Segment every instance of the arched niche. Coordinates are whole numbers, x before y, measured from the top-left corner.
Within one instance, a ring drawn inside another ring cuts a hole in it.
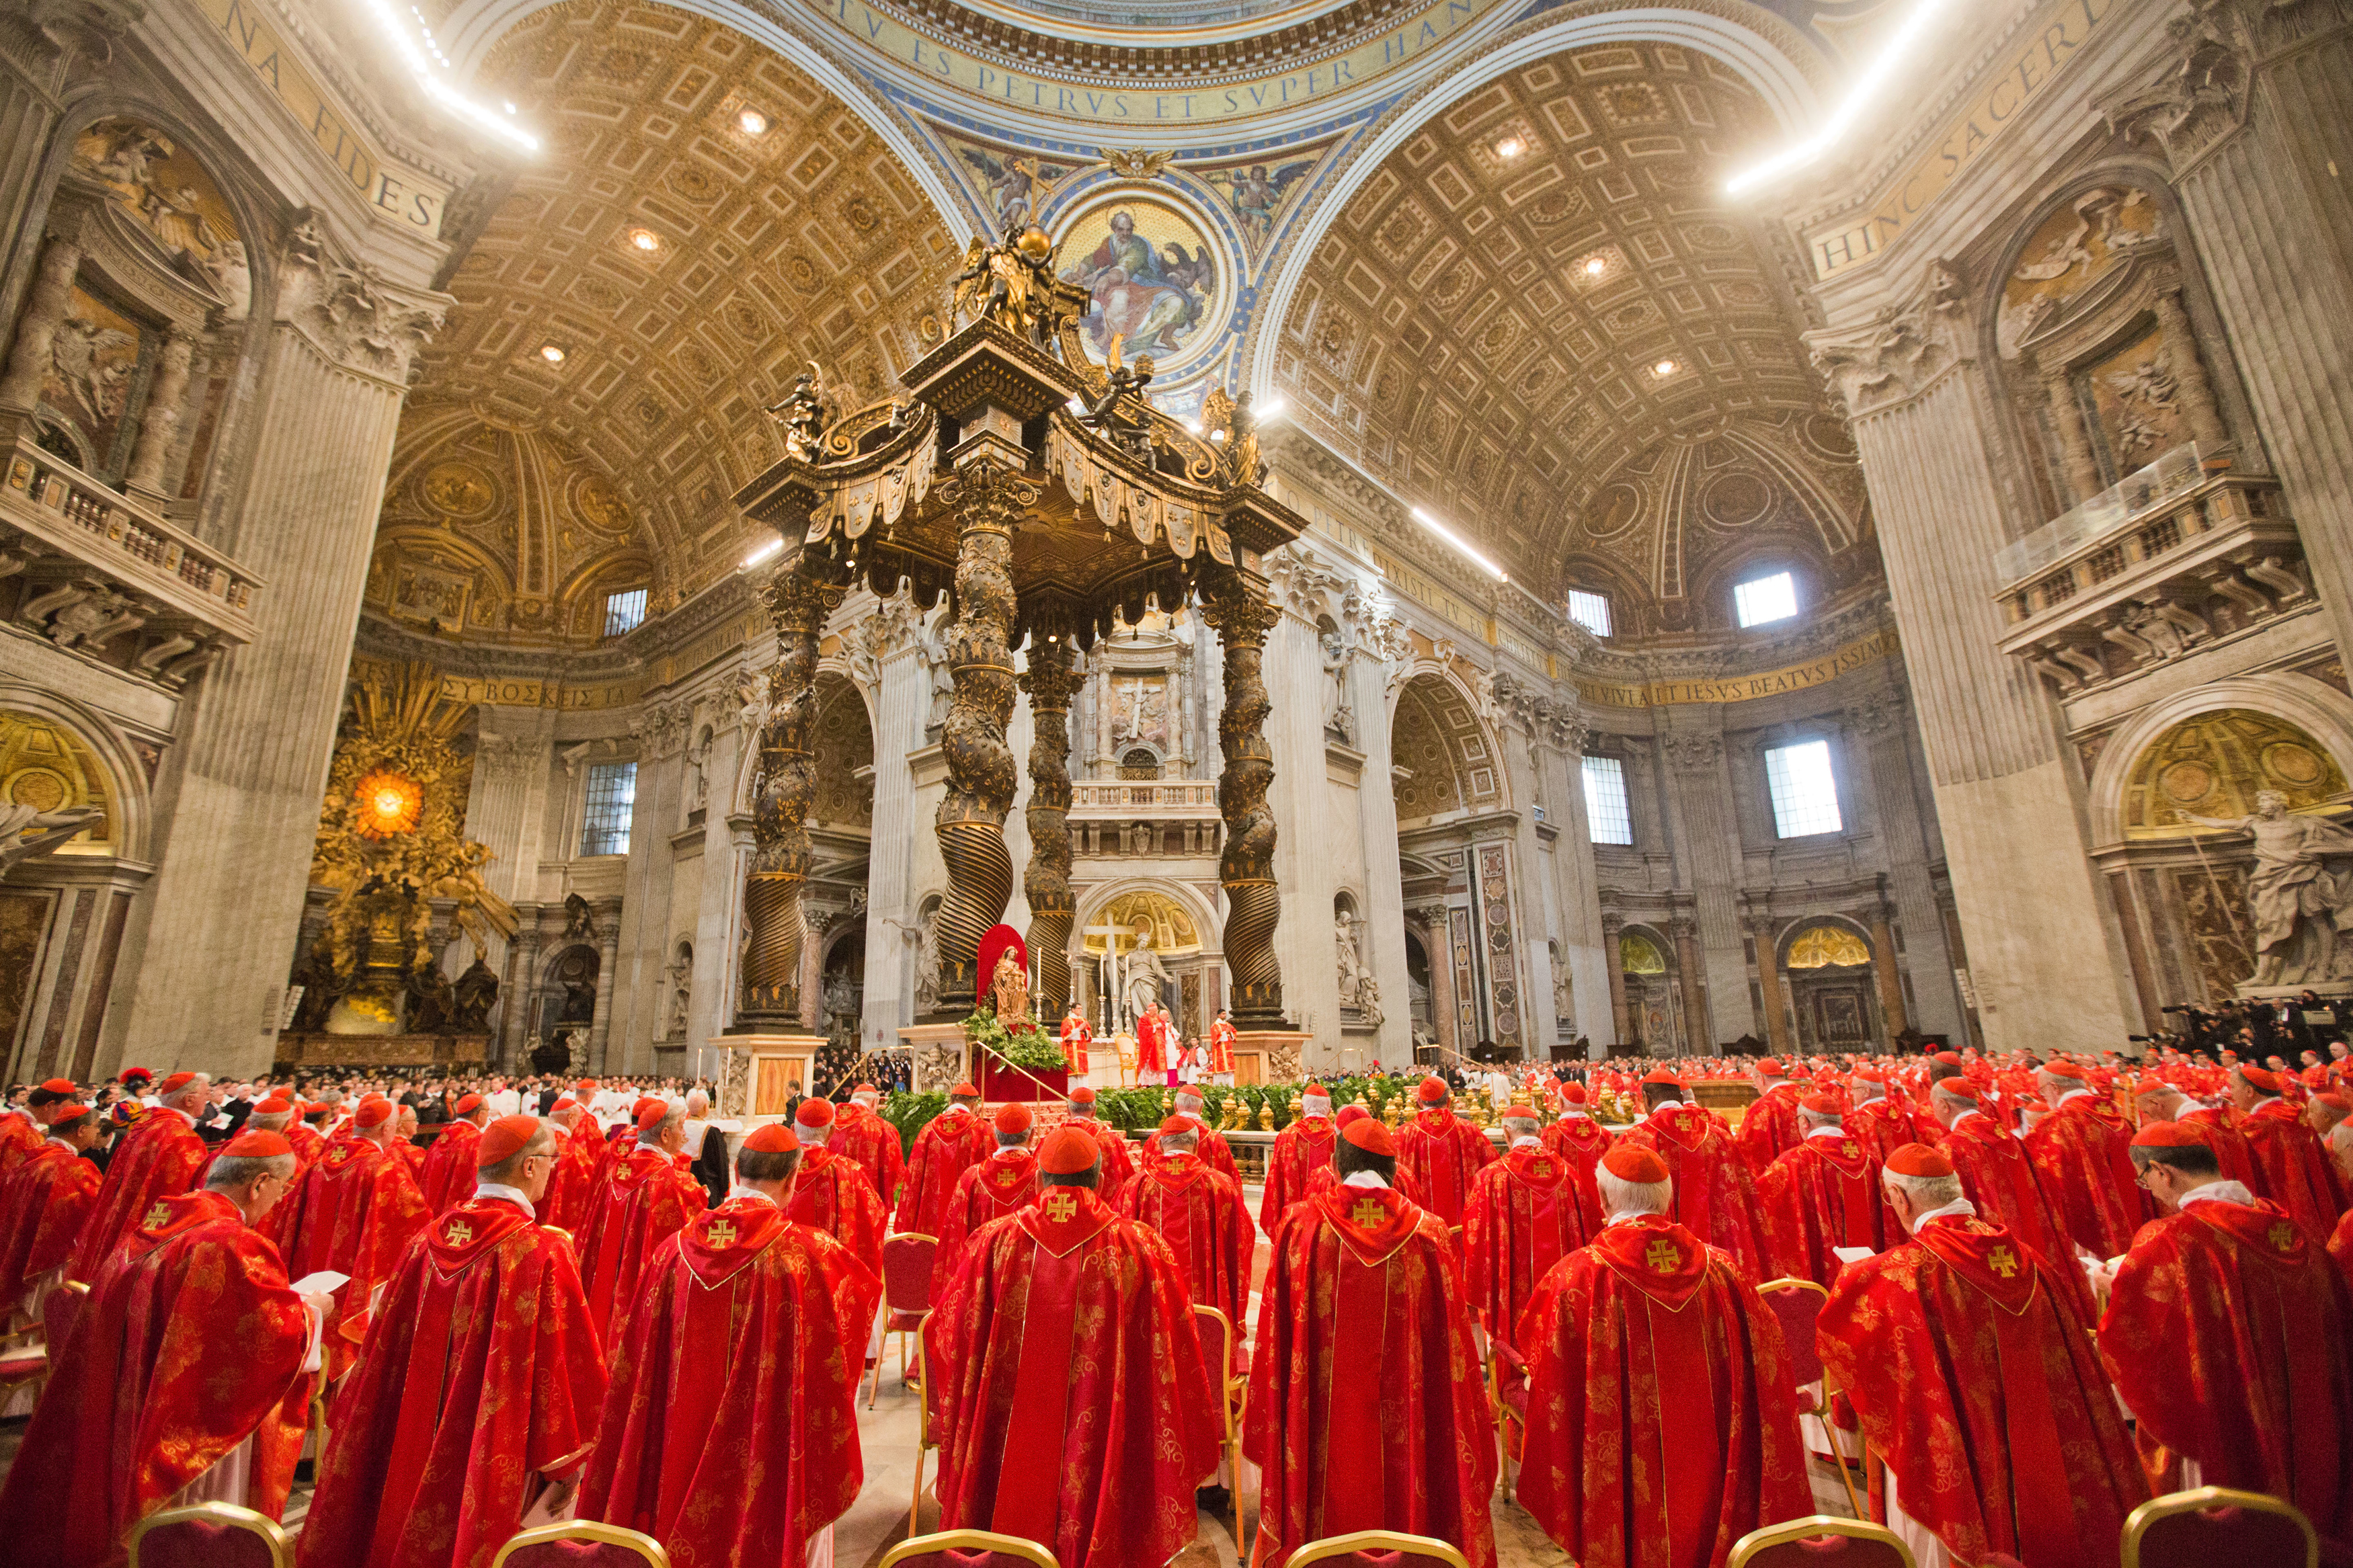
[[[1493,731],[1479,715],[1471,693],[1452,673],[1431,670],[1413,675],[1396,692],[1391,711],[1392,766],[1407,773],[1391,778],[1401,828],[1461,815],[1506,809],[1510,803],[1507,777]]]
[[[1805,1049],[1820,1053],[1863,1049],[1887,1032],[1876,991],[1872,941],[1863,927],[1841,916],[1816,916],[1794,922],[1776,942],[1778,963],[1796,1018],[1798,1043]]]
[[[2340,764],[2315,737],[2287,721],[2247,707],[2213,709],[2179,721],[2148,742],[2133,760],[2123,790],[2123,830],[2126,839],[2175,838],[2198,830],[2186,817],[2238,818],[2253,815],[2260,792],[2280,793],[2291,811],[2344,805],[2348,794],[2347,777]]]
[[[1625,996],[1628,1025],[1641,1055],[1659,1056],[1683,1055],[1688,1049],[1674,944],[1667,933],[1648,926],[1630,924],[1620,931],[1617,957]]]
[[[26,771],[21,782],[0,762],[0,803],[34,805],[55,795],[59,804],[43,809],[100,805],[106,812],[102,831],[86,829],[60,847],[58,854],[110,856],[121,860],[143,862],[150,855],[151,809],[146,770],[132,742],[102,717],[54,692],[0,679],[0,724],[14,727],[16,752]]]
[[[2160,738],[2200,715],[2240,709],[2301,732],[2342,774],[2353,768],[2353,698],[2310,676],[2287,671],[2228,678],[2177,693],[2139,711],[2112,731],[2101,747],[2088,780],[2088,819],[2094,853],[2102,854],[2150,836],[2127,834],[2127,788],[2137,765]]]

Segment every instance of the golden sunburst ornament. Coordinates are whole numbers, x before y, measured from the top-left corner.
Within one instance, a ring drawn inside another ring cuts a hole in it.
[[[416,780],[396,772],[379,770],[364,776],[355,785],[354,794],[358,807],[355,828],[363,837],[383,838],[414,831],[418,824],[423,802],[421,786]]]

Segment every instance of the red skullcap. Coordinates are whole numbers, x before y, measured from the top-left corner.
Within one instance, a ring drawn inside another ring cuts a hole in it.
[[[1012,1134],[1027,1131],[1033,1124],[1033,1117],[1027,1106],[1019,1102],[1008,1102],[998,1110],[994,1118],[994,1124],[998,1133]]]
[[[670,1114],[670,1108],[666,1101],[655,1098],[639,1101],[640,1108],[634,1120],[641,1134],[652,1133]]]
[[[69,1100],[56,1103],[51,1107],[53,1117],[52,1125],[68,1121],[88,1113],[90,1107],[78,1101]]]
[[[594,1095],[597,1087],[596,1081],[591,1079],[582,1079],[575,1083],[574,1092],[578,1095]]]
[[[1043,1142],[1038,1154],[1038,1165],[1042,1173],[1051,1175],[1076,1175],[1093,1168],[1101,1158],[1100,1147],[1090,1134],[1066,1122],[1050,1132]]]
[[[354,1125],[360,1127],[374,1127],[383,1123],[395,1114],[395,1107],[391,1101],[382,1097],[371,1095],[363,1100],[356,1108],[353,1118]]]
[[[2234,1069],[2254,1087],[2270,1094],[2279,1094],[2282,1086],[2278,1075],[2269,1070],[2242,1063]]]
[[[327,1103],[317,1101],[305,1101],[301,1109],[302,1116],[306,1118],[316,1115],[323,1115],[334,1109]]]
[[[1417,1089],[1417,1099],[1424,1104],[1435,1104],[1447,1100],[1449,1093],[1447,1087],[1443,1080],[1434,1076],[1426,1076]]]
[[[1810,1112],[1820,1115],[1842,1116],[1843,1110],[1838,1100],[1831,1094],[1818,1093],[1803,1097],[1799,1102],[1802,1109]]]
[[[1939,1081],[1936,1086],[1936,1092],[1975,1103],[1979,1100],[1978,1091],[1976,1086],[1964,1078],[1950,1078]]]
[[[2039,1064],[2039,1070],[2052,1076],[2079,1080],[2084,1078],[2084,1070],[2075,1063],[2058,1058],[2053,1058]]]
[[[950,1092],[952,1098],[979,1099],[979,1091],[969,1080],[957,1083]]]
[[[2208,1141],[2198,1127],[2176,1121],[2160,1121],[2148,1124],[2135,1133],[2130,1142],[2131,1147],[2161,1148],[2208,1147]]]
[[[1758,1063],[1756,1070],[1762,1076],[1770,1077],[1787,1077],[1784,1064],[1778,1058],[1765,1058]]]
[[[1355,1122],[1370,1117],[1370,1112],[1363,1106],[1352,1103],[1341,1108],[1335,1119],[1337,1129],[1345,1130]]]
[[[1070,1090],[1067,1098],[1071,1104],[1093,1104],[1096,1100],[1096,1092],[1090,1087],[1082,1084]]]
[[[641,1097],[633,1103],[630,1112],[631,1121],[640,1121],[649,1108],[665,1105],[664,1101],[653,1097]]]
[[[859,1083],[853,1089],[853,1094],[867,1094],[879,1092],[872,1083]]]
[[[1889,1080],[1886,1073],[1879,1068],[1869,1067],[1862,1067],[1854,1069],[1852,1076],[1859,1080],[1884,1085]]]
[[[1189,1136],[1198,1134],[1201,1129],[1199,1123],[1190,1118],[1180,1115],[1172,1115],[1162,1122],[1157,1130],[1161,1135]]]
[[[569,1095],[563,1095],[558,1098],[551,1108],[550,1115],[580,1108],[580,1102]]]
[[[1653,1184],[1670,1180],[1671,1173],[1667,1164],[1656,1152],[1640,1146],[1619,1143],[1602,1156],[1602,1166],[1620,1180],[1641,1184]]]
[[[39,1086],[43,1091],[70,1096],[78,1092],[78,1086],[70,1080],[60,1079],[52,1079],[44,1082]]]
[[[225,1145],[221,1152],[224,1157],[237,1158],[271,1158],[294,1152],[290,1143],[280,1134],[264,1131],[243,1132]]]
[[[837,1117],[832,1102],[823,1097],[811,1097],[804,1100],[797,1110],[794,1119],[796,1126],[814,1130],[829,1127]]]
[[[1645,1085],[1669,1085],[1681,1089],[1682,1081],[1674,1073],[1663,1068],[1656,1068],[1646,1073],[1641,1080]]]
[[[1935,1054],[1934,1061],[1959,1068],[1965,1064],[1957,1053],[1951,1051],[1942,1051]]]
[[[1580,1104],[1588,1103],[1588,1095],[1584,1084],[1572,1082],[1566,1085],[1563,1089],[1563,1097],[1568,1103]]]
[[[797,1138],[789,1126],[780,1121],[761,1125],[746,1137],[742,1146],[744,1150],[756,1152],[789,1152],[797,1151],[801,1146]]]
[[[1356,1146],[1376,1154],[1393,1158],[1397,1153],[1397,1144],[1388,1128],[1379,1121],[1367,1115],[1342,1128],[1341,1136]]]
[[[2313,1096],[2313,1102],[2326,1107],[2340,1115],[2353,1115],[2353,1099],[2340,1093],[2327,1092]]]
[[[252,1113],[262,1115],[273,1115],[290,1112],[293,1108],[288,1101],[281,1098],[274,1096],[255,1106]]]
[[[537,1133],[540,1124],[537,1118],[526,1114],[498,1118],[486,1126],[477,1142],[477,1169],[499,1164],[521,1152]]]
[[[453,1108],[453,1115],[462,1117],[470,1114],[484,1103],[481,1096],[477,1093],[470,1093],[458,1100]]]
[[[1938,1177],[1953,1175],[1956,1168],[1949,1157],[1931,1146],[1912,1142],[1902,1145],[1891,1152],[1885,1163],[1885,1169],[1897,1174],[1913,1177]]]
[[[196,1074],[187,1071],[174,1072],[164,1080],[158,1089],[158,1095],[167,1097],[183,1089],[194,1083]]]
[[[1302,1091],[1302,1100],[1323,1100],[1328,1104],[1331,1097],[1329,1089],[1318,1083],[1309,1082]]]

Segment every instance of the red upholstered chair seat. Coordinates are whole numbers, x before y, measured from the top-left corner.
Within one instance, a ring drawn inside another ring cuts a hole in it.
[[[130,1568],[287,1568],[292,1555],[277,1523],[259,1513],[231,1505],[215,1503],[160,1512],[142,1522],[130,1538],[128,1558]]]
[[[565,1540],[536,1542],[519,1549],[508,1555],[503,1568],[646,1568],[648,1559],[638,1551],[623,1543],[600,1541]]]
[[[1884,1528],[1861,1521],[1818,1515],[1760,1528],[1735,1543],[1728,1568],[1914,1568],[1914,1559],[1899,1539]]]
[[[2288,1514],[2235,1506],[2174,1513],[2152,1521],[2139,1538],[2139,1568],[2214,1568],[2220,1564],[2273,1564],[2292,1568],[2308,1560],[2307,1533],[2298,1520]]]
[[[885,1332],[913,1332],[922,1327],[925,1314],[921,1311],[905,1311],[893,1309],[885,1324]]]
[[[930,1287],[934,1262],[938,1244],[936,1238],[921,1233],[906,1232],[887,1238],[883,1247],[882,1268],[886,1304],[891,1308],[894,1319],[906,1315],[920,1322],[922,1315],[931,1310]]]
[[[37,1345],[17,1348],[0,1354],[0,1384],[12,1384],[44,1375],[48,1370],[46,1347]]]
[[[1817,1350],[1816,1323],[1826,1297],[1814,1289],[1781,1289],[1764,1292],[1763,1300],[1772,1309],[1781,1327],[1795,1384],[1801,1387],[1822,1378],[1824,1369]]]

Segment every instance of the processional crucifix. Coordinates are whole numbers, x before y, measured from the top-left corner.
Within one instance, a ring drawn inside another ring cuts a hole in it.
[[[938,1005],[926,1021],[961,1020],[987,983],[976,972],[977,944],[1010,901],[1012,866],[1002,830],[1020,778],[1006,733],[1018,689],[1032,700],[1026,941],[1045,997],[1067,998],[1072,921],[1068,711],[1079,682],[1073,656],[1147,611],[1193,605],[1219,637],[1224,662],[1221,881],[1229,910],[1222,942],[1241,1029],[1288,1031],[1272,937],[1279,915],[1262,649],[1275,621],[1262,557],[1300,535],[1305,520],[1265,493],[1255,439],[1234,415],[1204,437],[1147,405],[1135,377],[1119,384],[1089,359],[1077,327],[1089,296],[1054,277],[1052,241],[1032,225],[971,247],[958,279],[954,317],[976,316],[902,376],[915,404],[879,403],[836,419],[734,495],[737,507],[786,536],[764,591],[780,646],[759,752],[739,1028],[797,1027],[812,758],[808,747],[819,635],[847,590],[861,581],[885,600],[908,585],[921,608],[953,600],[945,648],[955,695],[940,740],[949,779],[934,824],[949,883],[937,914]],[[1104,931],[1111,979],[1121,966],[1115,927]],[[1027,670],[1016,671],[1015,650],[1027,642]]]

